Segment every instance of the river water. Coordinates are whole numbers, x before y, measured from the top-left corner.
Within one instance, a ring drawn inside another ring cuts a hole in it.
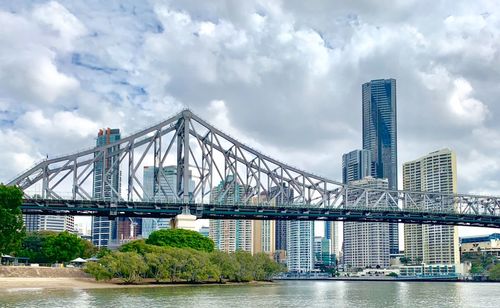
[[[363,282],[325,281],[288,281],[265,285],[199,286],[190,286],[147,288],[73,290],[23,289],[0,290],[0,307],[145,307],[242,307],[246,308],[253,307],[265,308],[286,307],[423,307],[500,307],[500,284],[493,283],[401,282]]]

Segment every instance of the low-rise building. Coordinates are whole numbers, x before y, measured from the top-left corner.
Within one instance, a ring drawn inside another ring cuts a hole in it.
[[[500,257],[500,233],[493,233],[493,234],[481,236],[469,236],[460,238],[460,251],[462,254],[467,253],[478,253],[476,254],[483,253],[492,254]]]
[[[330,253],[330,241],[326,237],[316,236],[314,238],[314,268],[317,270],[324,270],[334,265],[335,265],[335,255]]]
[[[432,278],[455,278],[459,276],[464,274],[461,266],[457,266],[456,264],[421,264],[419,265],[414,265],[402,266],[399,268],[401,277],[409,277]]]

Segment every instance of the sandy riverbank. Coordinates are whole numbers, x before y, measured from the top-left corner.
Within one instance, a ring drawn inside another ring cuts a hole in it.
[[[272,282],[259,282],[237,283],[230,283],[220,284],[216,283],[200,284],[192,284],[184,283],[178,284],[162,283],[158,284],[149,279],[137,284],[124,284],[117,280],[108,282],[99,282],[92,278],[71,278],[65,277],[51,278],[29,277],[0,277],[0,291],[18,290],[27,289],[97,289],[120,288],[124,288],[175,287],[202,286],[215,286],[254,285],[272,284]]]
[[[29,277],[0,277],[0,290],[19,289],[31,289],[35,288],[52,289],[94,289],[111,288],[130,287],[113,283],[97,282],[92,278],[71,278],[65,277],[51,278]]]
[[[62,268],[40,267],[10,266],[0,266],[0,290],[17,289],[30,289],[34,288],[55,289],[92,289],[115,288],[148,287],[153,285],[146,283],[143,285],[128,285],[120,284],[119,281],[103,282],[98,282],[80,269],[76,268]]]
[[[124,284],[118,279],[106,282],[98,282],[80,269],[76,268],[62,268],[40,267],[6,266],[0,266],[0,291],[5,290],[34,289],[32,288],[53,289],[94,289],[117,288],[133,288],[156,287],[190,286],[197,285],[221,285],[216,283],[200,284],[191,284],[185,283],[175,284],[163,283],[159,284],[155,283],[153,279],[144,279],[141,283],[132,285],[128,284]],[[248,283],[227,283],[223,285],[264,284],[268,282],[252,282]]]

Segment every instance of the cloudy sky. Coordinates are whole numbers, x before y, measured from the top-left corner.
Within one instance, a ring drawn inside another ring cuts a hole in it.
[[[166,118],[185,107],[238,138],[281,160],[334,179],[341,179],[341,154],[361,147],[361,84],[372,79],[397,78],[399,164],[446,146],[457,152],[459,191],[500,195],[500,6],[497,1],[428,1],[424,0],[292,1],[62,1],[0,1],[0,181],[7,181],[42,158],[92,146],[98,127],[120,127],[124,135]]]

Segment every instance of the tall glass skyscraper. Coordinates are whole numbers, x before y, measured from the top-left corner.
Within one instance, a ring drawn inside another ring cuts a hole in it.
[[[163,202],[174,201],[176,196],[177,168],[176,166],[171,166],[163,167],[161,171],[160,168],[151,166],[144,166],[143,179],[143,199],[148,201]],[[169,228],[170,224],[170,218],[142,218],[142,237],[147,238],[154,231]],[[157,178],[159,182],[155,183],[155,178]]]
[[[389,223],[344,222],[343,227],[344,243],[343,259],[346,267],[353,268],[377,267],[375,266],[386,267],[389,265]],[[387,179],[376,179],[371,177],[371,168],[372,162],[370,150],[355,150],[343,155],[342,160],[342,171],[343,183],[370,188],[388,188],[388,183]]]
[[[330,254],[334,254],[337,260],[340,258],[341,253],[339,227],[339,222],[335,221],[327,221],[329,222],[325,222],[325,239],[329,241],[330,253]]]
[[[376,178],[384,178],[388,179],[389,189],[397,189],[398,174],[397,161],[397,128],[396,79],[380,79],[378,80],[373,80],[362,85],[362,121],[363,149],[372,151],[371,164],[372,176]],[[389,237],[390,241],[390,253],[399,253],[398,224],[391,224]]]
[[[370,167],[371,165],[371,150],[354,150],[348,153],[342,155],[342,176],[344,184],[348,184],[353,181],[360,180],[368,176],[372,175]]]
[[[276,196],[274,199],[276,204],[288,204],[293,202],[294,195],[294,191],[284,184],[282,188],[283,193],[279,193],[281,192],[280,186],[275,186],[270,188],[269,193],[270,196]],[[286,229],[287,224],[285,220],[277,220],[275,226],[275,234],[276,238],[275,243],[275,250],[285,251],[287,246],[287,227]]]
[[[93,198],[97,199],[108,200],[119,198],[115,192],[120,193],[120,182],[119,165],[113,165],[117,157],[109,157],[106,162],[102,159],[97,160],[94,164],[93,181]],[[92,228],[91,232],[92,242],[96,247],[108,247],[111,241],[117,237],[116,230],[116,222],[110,220],[105,217],[92,216]],[[121,137],[119,129],[108,129],[104,130],[99,130],[96,142],[96,146],[101,146],[118,141]],[[107,173],[111,167],[116,168],[107,174],[110,185],[103,186],[103,173]],[[119,146],[115,146],[108,149],[109,153],[119,150]]]
[[[122,243],[135,238],[140,235],[141,229],[141,218],[132,218],[122,217],[110,220],[106,217],[92,217],[92,242],[95,246],[100,247],[118,246]],[[108,147],[108,156],[104,159],[97,159],[94,164],[93,181],[93,198],[108,201],[113,200],[117,200],[121,198],[121,174],[119,168],[118,155],[109,155],[119,150],[119,145]],[[118,142],[121,137],[120,130],[107,128],[99,130],[96,142],[97,147]]]

